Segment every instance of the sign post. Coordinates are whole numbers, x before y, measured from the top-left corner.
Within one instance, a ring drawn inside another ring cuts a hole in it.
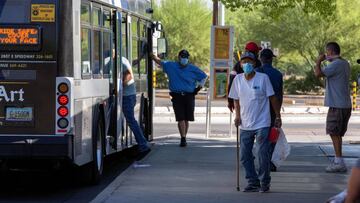
[[[211,119],[211,102],[214,98],[215,82],[215,71],[220,72],[222,70],[225,72],[229,70],[233,65],[233,54],[234,32],[234,27],[230,26],[212,26],[211,31],[211,47],[210,80],[210,86],[207,95],[206,124],[206,138],[210,137],[209,136],[211,131],[210,127]]]

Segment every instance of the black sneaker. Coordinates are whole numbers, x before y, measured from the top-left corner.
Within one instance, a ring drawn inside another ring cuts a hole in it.
[[[272,172],[276,172],[277,171],[277,167],[271,162],[270,161],[271,166],[270,167],[270,171]]]
[[[186,138],[185,137],[181,137],[180,147],[186,147],[187,145]]]
[[[260,188],[260,185],[250,185],[246,186],[242,191],[245,192],[259,192]]]
[[[264,193],[269,192],[270,188],[270,185],[262,185],[260,188],[259,192],[262,193]]]

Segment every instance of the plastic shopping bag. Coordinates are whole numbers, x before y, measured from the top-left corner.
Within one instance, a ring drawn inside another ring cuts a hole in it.
[[[287,158],[290,153],[290,146],[287,141],[284,133],[282,129],[280,127],[279,130],[279,136],[275,147],[272,156],[272,163],[277,167],[279,167],[283,161]]]

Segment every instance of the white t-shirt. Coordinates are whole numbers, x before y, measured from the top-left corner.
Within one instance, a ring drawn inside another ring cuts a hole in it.
[[[240,109],[241,123],[240,128],[244,130],[255,130],[266,127],[270,127],[271,122],[270,113],[270,108],[269,97],[275,94],[274,93],[270,80],[266,74],[262,73],[256,72],[255,76],[250,80],[246,80],[245,75],[241,74],[237,75],[234,80],[232,86],[230,90],[229,97],[236,100],[239,100],[240,105]]]

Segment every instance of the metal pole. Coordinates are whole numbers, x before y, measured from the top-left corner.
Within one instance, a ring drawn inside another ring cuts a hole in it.
[[[220,1],[219,4],[219,14],[218,12],[219,20],[218,18],[219,25],[224,26],[225,24],[225,10],[224,6]]]
[[[206,100],[207,98],[206,109],[206,139],[210,138],[209,137],[210,131],[211,111],[211,100],[210,96],[211,98],[210,92],[211,90],[210,87],[207,91]]]
[[[206,139],[208,139],[211,132],[210,126],[211,118],[211,101],[213,98],[214,81],[213,80],[214,75],[213,74],[214,67],[210,67],[210,68],[209,88],[207,92],[207,96],[206,115]],[[218,25],[218,0],[213,0],[213,25]]]
[[[218,0],[213,0],[213,25],[218,25]]]

